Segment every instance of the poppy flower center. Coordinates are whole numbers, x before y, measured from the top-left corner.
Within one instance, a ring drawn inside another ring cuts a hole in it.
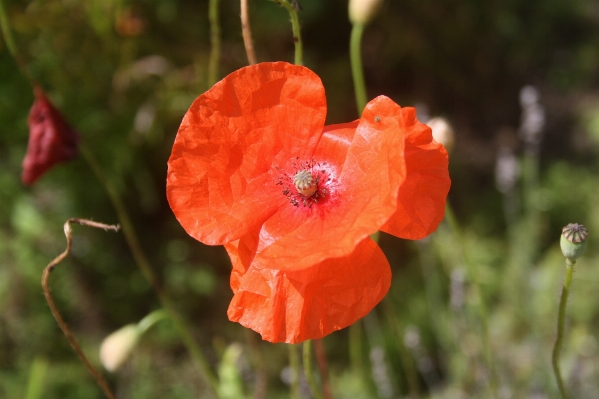
[[[315,193],[317,189],[317,185],[315,181],[314,176],[307,170],[302,170],[297,172],[293,178],[293,182],[298,192],[306,197],[311,197]]]
[[[292,161],[290,170],[282,170],[277,167],[276,168],[280,173],[276,184],[284,186],[282,192],[289,200],[292,205],[297,206],[312,207],[313,204],[317,203],[329,193],[326,185],[331,179],[325,169],[326,162],[320,163],[316,163],[314,159],[310,161],[299,162],[299,157]]]

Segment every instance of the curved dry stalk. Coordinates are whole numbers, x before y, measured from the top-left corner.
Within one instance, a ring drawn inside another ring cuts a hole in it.
[[[241,0],[241,16],[242,34],[249,65],[253,65],[257,63],[257,61],[253,45],[253,41],[252,37],[249,17],[248,4],[248,0]]]
[[[52,313],[63,333],[77,354],[108,399],[113,399],[115,398],[103,376],[91,365],[78,343],[62,317],[53,299],[49,285],[49,277],[54,268],[67,257],[70,252],[72,241],[71,229],[70,224],[75,223],[91,227],[103,229],[106,231],[110,230],[117,231],[120,229],[120,225],[109,225],[84,219],[70,218],[64,223],[64,230],[67,242],[67,246],[64,252],[59,255],[47,265],[43,272],[42,279],[42,285],[45,297]]]

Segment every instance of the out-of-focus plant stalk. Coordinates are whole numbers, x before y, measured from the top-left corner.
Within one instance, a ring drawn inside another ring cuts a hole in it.
[[[387,319],[390,323],[391,327],[395,334],[396,338],[395,342],[397,343],[400,354],[401,363],[405,371],[409,394],[408,396],[412,399],[418,399],[421,397],[421,393],[417,370],[413,358],[404,344],[404,329],[400,320],[394,310],[391,301],[387,299],[383,301]]]
[[[260,348],[256,333],[250,329],[244,328],[244,332],[249,350],[250,359],[255,370],[255,378],[253,399],[263,399],[266,397],[267,391],[268,376],[265,365],[263,354]]]
[[[64,225],[64,231],[67,242],[67,246],[65,250],[47,265],[43,272],[41,283],[46,300],[53,315],[63,333],[80,359],[108,399],[114,399],[115,397],[103,376],[90,363],[59,311],[52,296],[49,281],[50,274],[58,264],[59,264],[67,257],[70,252],[72,243],[72,236],[70,224],[75,223],[100,229],[118,231],[120,227],[117,225],[108,225],[84,219],[70,218]]]
[[[3,0],[0,0],[0,30],[4,39],[4,41],[9,52],[15,61],[22,74],[29,80],[31,84],[35,86],[36,84],[27,67],[16,46],[12,33],[4,5]]]
[[[314,341],[314,343],[316,356],[320,373],[323,390],[323,394],[325,399],[332,399],[332,397],[328,367],[325,350],[323,342],[323,339],[318,339]]]
[[[354,83],[355,97],[358,115],[360,116],[367,102],[366,86],[365,83],[363,67],[361,56],[361,45],[364,28],[364,24],[360,23],[353,23],[350,40],[350,58],[353,82]]]
[[[210,87],[217,82],[219,74],[219,63],[221,51],[221,33],[219,19],[219,0],[210,0],[209,5],[209,14],[210,30],[211,48],[208,67],[208,86]]]
[[[253,65],[257,63],[257,61],[254,49],[250,23],[249,14],[248,0],[241,0],[240,9],[241,7],[241,17],[242,33],[244,44],[245,49],[248,60],[249,65]]]
[[[4,5],[3,0],[0,0],[0,26],[5,43],[9,51],[13,57],[17,60],[19,59],[16,46],[12,34],[9,24],[8,19]]]
[[[305,375],[313,395],[317,399],[324,399],[317,385],[313,374],[312,365],[312,340],[308,340],[303,343],[303,364]]]
[[[349,349],[350,363],[352,370],[356,376],[360,376],[361,379],[364,374],[364,364],[362,342],[362,331],[361,322],[360,320],[353,324],[349,328]]]
[[[43,358],[38,356],[33,361],[30,367],[30,370],[25,399],[38,399],[42,398],[42,395],[44,382],[49,365],[47,360]]]
[[[467,270],[477,304],[477,308],[481,325],[481,339],[486,363],[490,374],[489,383],[489,388],[491,397],[497,398],[498,384],[496,370],[490,343],[488,325],[488,316],[485,299],[480,288],[476,267],[471,261],[461,229],[450,205],[446,204],[445,218],[461,248]]]
[[[428,239],[414,242],[418,249],[422,275],[425,291],[430,313],[430,317],[431,323],[442,347],[449,353],[452,353],[451,337],[451,329],[448,325],[442,295],[442,284],[440,280],[440,273],[435,266],[432,256],[433,249]]]
[[[559,361],[565,329],[565,317],[567,304],[574,267],[576,260],[566,258],[566,274],[562,290],[559,307],[557,329],[557,336],[552,355],[552,365],[560,393],[563,399],[567,399],[569,398],[562,379]]]
[[[90,150],[82,144],[80,144],[80,150],[86,160],[105,190],[117,214],[118,219],[121,224],[126,241],[139,268],[146,279],[154,289],[162,306],[168,313],[179,333],[185,346],[187,347],[199,370],[211,390],[213,396],[218,397],[218,382],[217,378],[210,368],[208,363],[192,335],[188,327],[160,286],[156,276],[140,244],[136,233],[125,206],[116,190],[110,183],[103,172],[99,164]]]
[[[289,0],[271,0],[283,6],[287,10],[289,14],[291,19],[293,39],[295,47],[295,51],[294,62],[297,65],[303,65],[303,47],[300,28],[299,18],[297,12],[298,4],[297,6],[297,1],[293,1],[293,5]]]
[[[290,399],[300,399],[300,394],[299,390],[300,386],[300,362],[299,355],[297,351],[297,347],[293,344],[288,344],[289,353],[290,369]]]

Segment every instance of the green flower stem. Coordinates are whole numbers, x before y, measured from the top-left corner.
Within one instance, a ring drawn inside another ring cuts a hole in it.
[[[221,51],[221,33],[219,21],[219,0],[209,0],[209,16],[210,30],[211,48],[208,66],[208,86],[210,87],[216,83],[218,79],[219,69],[219,63]]]
[[[291,3],[287,0],[272,0],[281,5],[287,10],[289,14],[291,19],[293,38],[294,43],[295,47],[295,52],[294,63],[297,65],[303,65],[303,48],[301,36],[299,19],[295,5]]]
[[[159,309],[152,312],[143,318],[137,325],[141,334],[145,333],[151,327],[158,322],[169,317],[168,313],[164,309]]]
[[[315,381],[312,368],[312,340],[308,340],[303,343],[303,363],[305,375],[313,395],[315,399],[324,399]]]
[[[146,279],[154,289],[162,306],[172,320],[180,334],[183,342],[189,351],[197,366],[212,392],[213,396],[218,397],[218,382],[217,378],[210,368],[208,363],[194,339],[187,326],[176,310],[174,306],[161,288],[146,256],[141,247],[132,223],[124,205],[119,195],[104,174],[93,154],[87,147],[80,143],[79,147],[84,157],[107,193],[110,201],[115,209],[127,243],[131,251],[135,261],[142,273]]]
[[[364,371],[364,364],[362,342],[362,332],[361,321],[359,320],[353,324],[349,328],[349,351],[351,368],[356,375],[362,376]]]
[[[296,346],[293,344],[288,344],[289,353],[289,357],[291,373],[290,399],[300,399],[300,395],[299,391],[300,385],[300,361]]]
[[[467,270],[477,304],[477,308],[481,325],[481,339],[486,363],[490,373],[489,389],[492,397],[497,397],[497,393],[498,385],[494,359],[491,351],[488,327],[488,315],[485,300],[480,288],[476,266],[472,262],[469,256],[464,238],[457,220],[448,202],[446,205],[445,218],[458,242],[461,248]]]
[[[557,336],[552,355],[552,363],[555,376],[562,399],[568,399],[569,397],[566,391],[561,375],[559,360],[564,334],[565,326],[565,319],[567,303],[573,274],[574,266],[577,261],[567,258],[566,261],[566,274],[561,296],[559,307],[557,330]]]
[[[364,29],[364,25],[359,23],[355,23],[352,28],[350,40],[350,57],[352,74],[354,86],[356,103],[358,113],[360,116],[367,102],[367,98],[365,81],[361,55],[361,43]]]

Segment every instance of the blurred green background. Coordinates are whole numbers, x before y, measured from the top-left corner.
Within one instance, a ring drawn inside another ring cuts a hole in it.
[[[563,376],[574,398],[596,398],[599,387],[599,289],[597,239],[599,221],[599,2],[591,0],[514,0],[499,2],[476,0],[388,0],[364,34],[363,53],[369,98],[384,93],[403,106],[417,106],[422,120],[443,115],[453,127],[456,143],[450,155],[452,186],[449,199],[461,227],[461,236],[444,223],[427,241],[407,242],[382,234],[381,244],[395,272],[392,288],[384,302],[355,327],[362,366],[350,361],[347,328],[324,339],[335,398],[487,398],[490,375],[496,374],[500,398],[552,398],[558,396],[550,365],[564,264],[558,245],[561,228],[572,221],[585,224],[591,232],[587,254],[577,262],[562,361]],[[93,152],[128,208],[143,247],[167,292],[191,324],[195,337],[216,370],[228,345],[240,341],[243,352],[234,362],[247,397],[288,398],[288,353],[285,345],[260,342],[259,336],[227,320],[230,263],[223,248],[202,245],[186,235],[170,211],[165,196],[166,163],[180,120],[194,98],[206,90],[209,46],[208,0],[3,0],[18,48],[29,70]],[[42,269],[66,247],[62,225],[71,216],[109,223],[119,222],[107,195],[83,157],[55,167],[29,189],[20,183],[21,164],[28,141],[27,116],[33,100],[32,87],[0,40],[0,398],[102,398],[102,394],[70,348],[49,311],[40,286]],[[136,266],[122,234],[74,226],[73,255],[57,268],[51,282],[58,305],[94,364],[99,365],[97,351],[103,337],[124,325],[137,322],[160,305],[156,296]],[[346,0],[300,0],[305,64],[322,78],[328,96],[328,124],[357,119],[348,53],[350,29]],[[165,320],[145,334],[129,362],[108,378],[120,398],[197,398],[210,397],[172,325]],[[258,61],[294,60],[289,15],[283,8],[268,0],[251,0],[249,9]],[[239,1],[220,1],[222,40],[220,77],[247,64],[241,35]],[[528,108],[520,103],[522,87],[535,86],[541,112],[539,140],[526,141]],[[478,281],[487,312],[493,370],[488,367],[481,338],[479,291],[473,281]]]

